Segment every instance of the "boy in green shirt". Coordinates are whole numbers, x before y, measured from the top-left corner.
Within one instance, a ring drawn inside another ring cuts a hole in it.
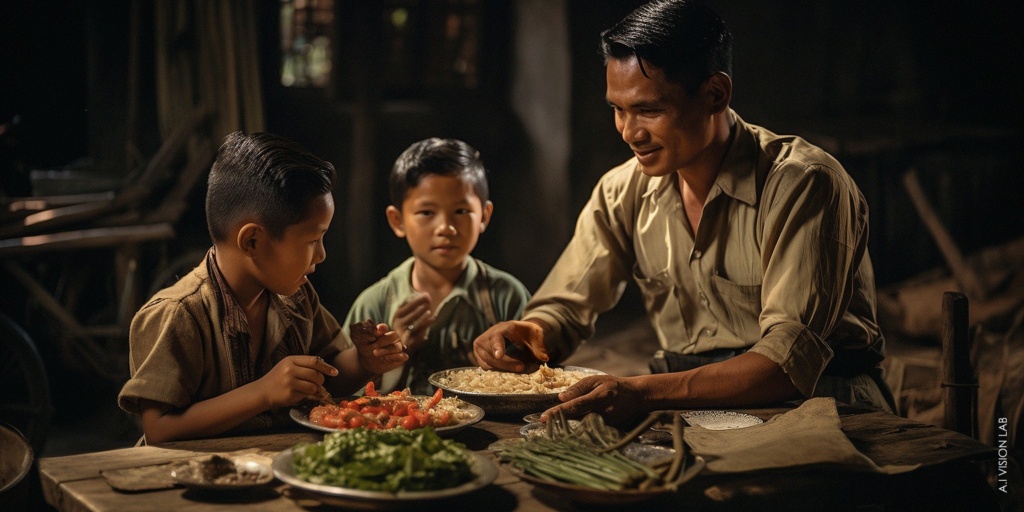
[[[430,138],[412,144],[398,157],[388,178],[392,204],[386,208],[387,219],[396,236],[406,239],[414,255],[362,292],[354,303],[344,323],[348,325],[367,318],[389,320],[400,334],[410,358],[404,367],[385,374],[379,386],[384,393],[409,387],[414,394],[429,394],[434,392],[427,379],[431,373],[449,368],[477,365],[472,355],[473,340],[496,322],[519,318],[530,294],[519,280],[470,256],[481,234],[486,229],[494,208],[488,197],[488,186],[485,169],[477,151],[462,140]]]

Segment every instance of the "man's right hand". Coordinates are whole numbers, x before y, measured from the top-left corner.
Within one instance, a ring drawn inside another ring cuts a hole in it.
[[[474,340],[474,353],[478,365],[484,370],[497,370],[521,373],[535,370],[542,363],[546,363],[549,359],[544,342],[544,331],[540,324],[529,321],[507,321],[495,324]],[[519,350],[506,351],[506,342],[510,343]]]

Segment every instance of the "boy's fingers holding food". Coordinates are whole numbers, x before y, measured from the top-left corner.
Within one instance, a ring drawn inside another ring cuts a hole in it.
[[[324,374],[332,376],[336,376],[339,372],[337,368],[329,364],[319,356],[312,356],[310,367]]]

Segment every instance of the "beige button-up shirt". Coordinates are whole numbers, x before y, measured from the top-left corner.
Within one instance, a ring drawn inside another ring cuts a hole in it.
[[[118,397],[119,406],[129,413],[140,414],[142,399],[157,402],[180,408],[221,395],[261,377],[286,356],[311,354],[330,361],[340,352],[353,346],[337,321],[321,304],[312,284],[307,282],[293,295],[288,297],[271,294],[264,339],[255,359],[250,357],[252,343],[244,313],[226,287],[210,250],[205,261],[172,286],[157,293],[134,316],[129,333],[131,378],[125,383]],[[230,431],[234,432],[291,423],[287,408],[258,414]]]
[[[722,348],[748,348],[781,365],[804,396],[811,396],[819,376],[829,367],[829,374],[855,375],[876,367],[882,356],[884,342],[876,322],[873,268],[867,251],[868,209],[864,197],[840,164],[824,151],[795,136],[781,136],[745,122],[731,111],[735,123],[729,149],[705,204],[696,235],[689,227],[677,185],[678,176],[650,177],[641,173],[634,158],[604,174],[578,219],[575,234],[524,312],[524,318],[540,320],[555,328],[544,342],[562,359],[593,334],[596,317],[616,305],[630,277],[639,285],[651,321],[663,349],[687,354]]]

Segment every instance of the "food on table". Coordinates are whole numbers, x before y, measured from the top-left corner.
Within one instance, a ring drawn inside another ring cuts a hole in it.
[[[682,469],[685,453],[678,445],[674,456],[659,460],[649,466],[624,454],[621,449],[636,437],[636,430],[624,436],[615,428],[605,424],[602,417],[595,413],[590,413],[574,426],[560,414],[548,420],[544,434],[530,435],[518,442],[502,444],[498,454],[499,459],[532,476],[545,481],[570,484],[601,490],[647,490],[655,488],[673,486]],[[675,426],[680,433],[678,437],[681,444],[681,426]]]
[[[402,429],[384,430],[370,430],[361,428],[328,433],[321,442],[313,444],[301,444],[293,448],[293,471],[299,479],[315,484],[337,486],[362,490],[391,492],[436,490],[455,487],[474,479],[465,446],[457,442],[440,438],[431,427],[412,431]]]
[[[590,374],[580,371],[551,368],[543,364],[536,372],[525,374],[486,370],[478,368],[464,369],[448,371],[437,380],[439,384],[450,390],[469,393],[537,394],[557,393],[563,391],[569,387]]]
[[[233,460],[219,455],[212,456],[188,461],[187,466],[176,472],[177,477],[183,480],[207,485],[230,486],[239,486],[254,485],[264,483],[271,479],[268,473],[251,470],[249,466],[236,464]]]
[[[411,395],[408,390],[396,391],[386,395],[378,395],[372,382],[367,384],[363,396],[352,400],[340,400],[337,405],[323,404],[315,407],[309,411],[309,422],[326,427],[341,429],[363,427],[369,429],[382,429],[403,428],[407,430],[419,429],[427,426],[440,427],[455,425],[470,418],[474,413],[463,406],[463,402],[454,397],[443,397],[443,391],[438,389],[432,397],[420,397]]]

